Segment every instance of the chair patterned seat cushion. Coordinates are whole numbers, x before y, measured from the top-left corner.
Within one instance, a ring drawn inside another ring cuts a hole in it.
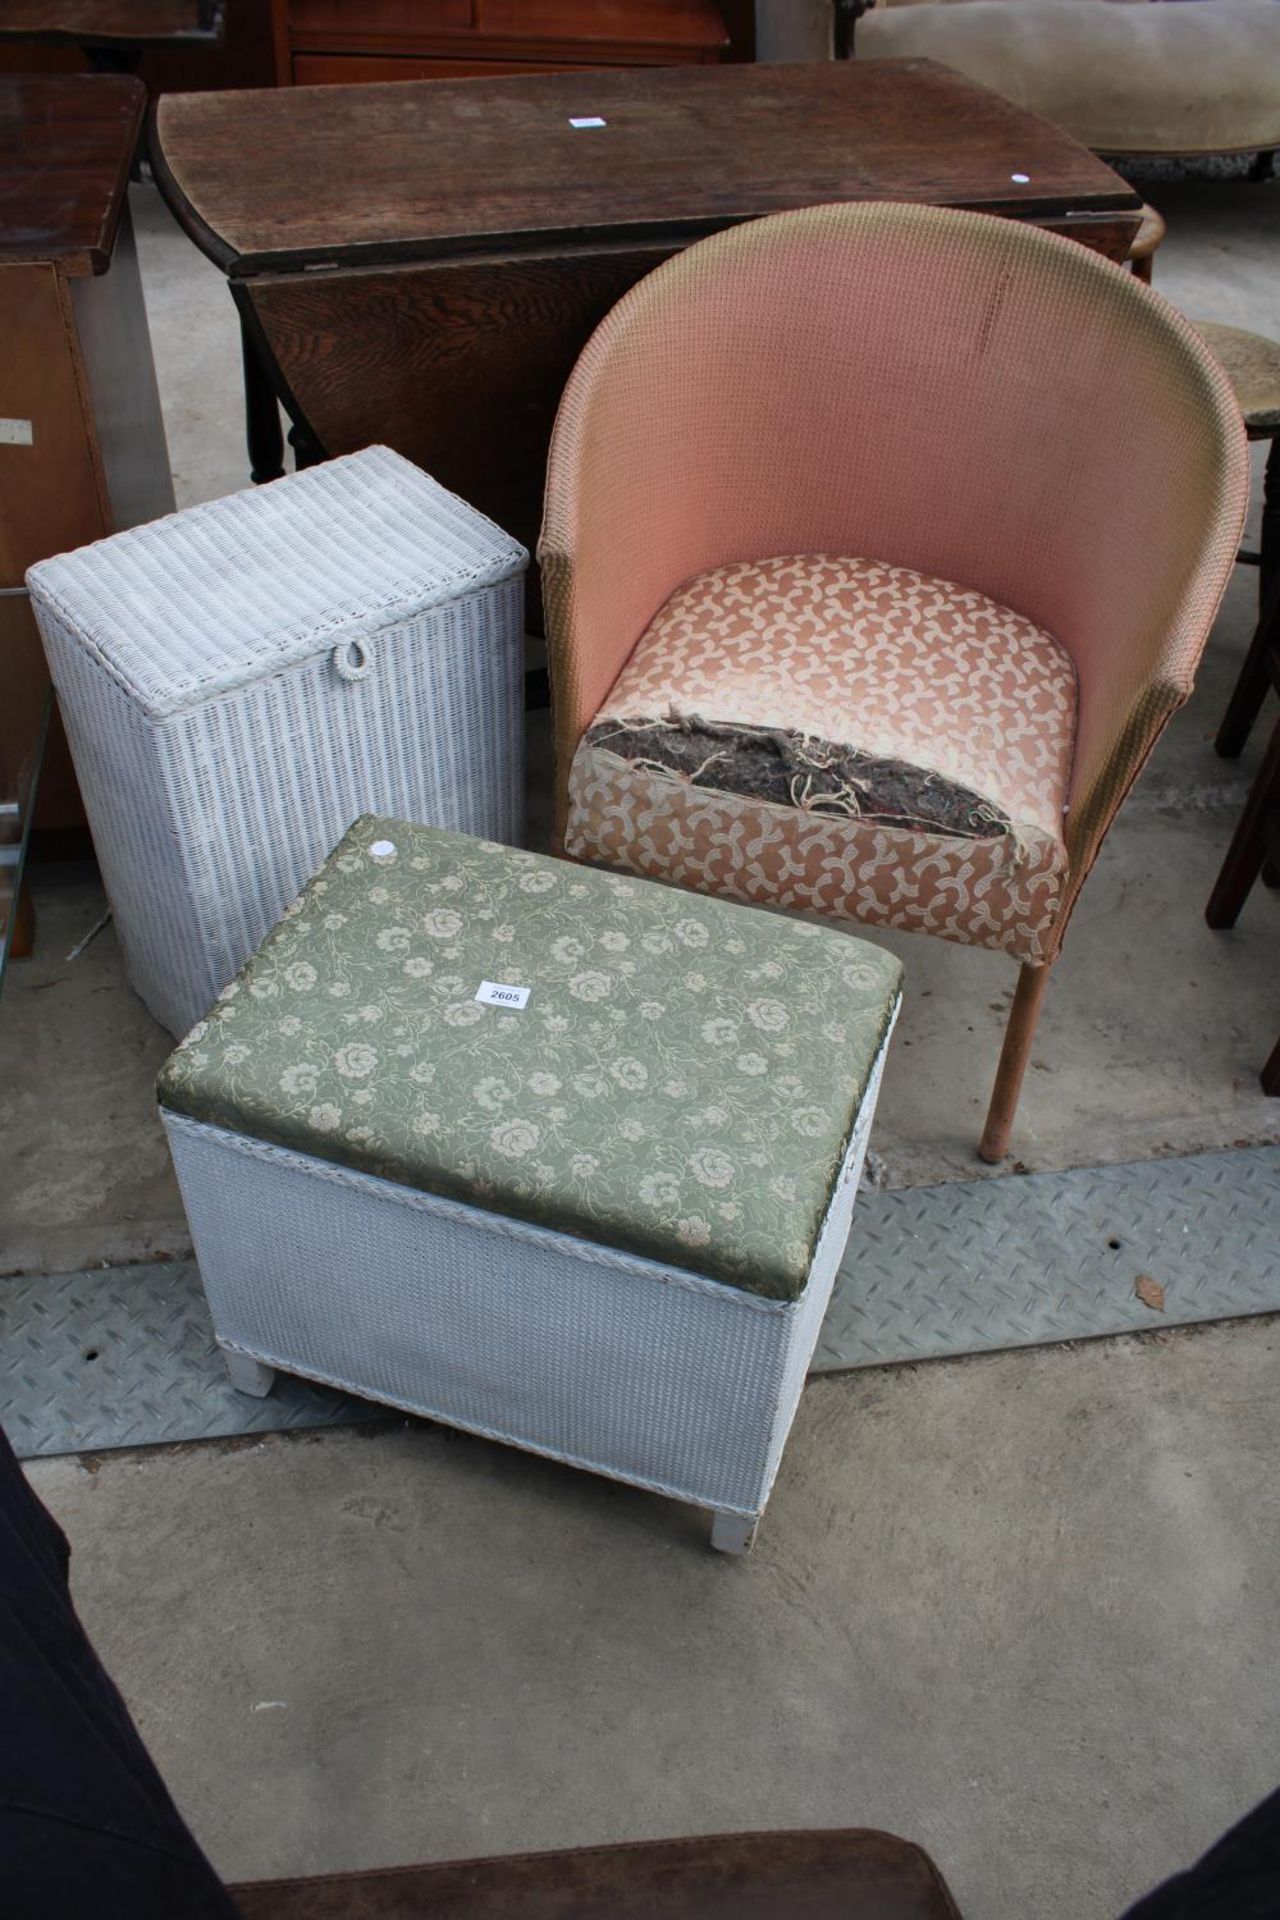
[[[975,591],[874,560],[807,555],[737,563],[702,574],[673,595],[643,634],[573,760],[566,848],[570,855],[668,878],[688,887],[934,934],[1002,949],[1030,962],[1043,959],[1067,864],[1061,829],[1075,734],[1076,684],[1073,663],[1061,644],[1026,618]]]

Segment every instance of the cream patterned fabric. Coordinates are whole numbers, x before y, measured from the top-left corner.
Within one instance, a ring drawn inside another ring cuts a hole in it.
[[[983,838],[927,826],[912,830],[692,786],[679,774],[628,759],[589,737],[580,745],[571,769],[567,852],[702,889],[990,945],[1032,962],[1045,959],[1066,866],[1061,819],[1071,771],[1076,707],[1075,668],[1059,643],[1022,616],[977,592],[876,561],[820,556],[789,556],[713,569],[677,591],[644,633],[601,709],[597,722],[673,720],[798,733],[919,768],[983,796],[1009,828]]]

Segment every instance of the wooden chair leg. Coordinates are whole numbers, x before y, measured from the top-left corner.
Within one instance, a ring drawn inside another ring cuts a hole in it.
[[[984,1161],[995,1165],[1006,1155],[1024,1077],[1051,969],[1049,965],[1035,967],[1025,963],[1021,969],[1009,1017],[979,1153]]]
[[[1266,834],[1266,817],[1280,809],[1280,722],[1276,724],[1261,768],[1256,779],[1205,910],[1205,917],[1210,928],[1221,929],[1233,926],[1248,894],[1258,876],[1267,853]]]
[[[1241,753],[1266,696],[1269,680],[1269,658],[1280,643],[1280,540],[1280,436],[1272,442],[1266,470],[1260,574],[1260,609],[1258,623],[1239,677],[1228,704],[1215,741],[1216,751],[1222,757],[1237,758]]]
[[[30,957],[34,949],[36,918],[29,887],[24,879],[16,901],[13,905],[14,924],[10,950],[11,959]]]
[[[1215,748],[1219,756],[1234,759],[1240,756],[1265,698],[1268,684],[1267,658],[1276,636],[1269,631],[1271,623],[1262,618],[1257,627],[1216,737]]]
[[[1261,1071],[1260,1078],[1263,1090],[1269,1096],[1280,1097],[1280,1040],[1278,1040],[1268,1060]]]

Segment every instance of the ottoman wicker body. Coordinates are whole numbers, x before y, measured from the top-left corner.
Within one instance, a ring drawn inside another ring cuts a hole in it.
[[[261,488],[219,499],[37,565],[27,574],[131,984],[157,1019],[177,1035],[185,1032],[242,965],[353,818],[373,809],[513,842],[522,836],[523,548],[395,453],[374,447]]]
[[[715,1544],[740,1551],[767,1501],[844,1246],[899,988],[901,967],[889,954],[831,929],[394,821],[361,819],[262,948],[164,1067],[159,1093],[216,1330],[237,1385],[266,1393],[276,1366],[713,1509]]]

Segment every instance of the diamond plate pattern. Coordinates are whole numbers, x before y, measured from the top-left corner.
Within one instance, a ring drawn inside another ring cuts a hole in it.
[[[828,1371],[1071,1340],[1280,1310],[1280,1151],[1263,1148],[1082,1170],[860,1194],[851,1237],[813,1361],[813,1371]],[[1148,1309],[1133,1293],[1139,1274],[1151,1274],[1165,1288],[1165,1312]]]
[[[178,1261],[0,1281],[0,1421],[20,1458],[401,1418],[401,1414],[281,1374],[270,1397],[255,1401],[231,1388],[214,1337],[195,1262]]]
[[[851,1241],[812,1364],[820,1372],[1033,1345],[1280,1310],[1280,1150],[1265,1148],[1084,1170],[860,1194]],[[282,1375],[267,1400],[253,1400],[232,1390],[217,1350],[195,1263],[181,1261],[0,1281],[0,1420],[20,1457],[37,1456],[404,1418],[393,1411]],[[1150,1273],[1165,1289],[1165,1312],[1149,1310],[1133,1295],[1135,1277]]]

